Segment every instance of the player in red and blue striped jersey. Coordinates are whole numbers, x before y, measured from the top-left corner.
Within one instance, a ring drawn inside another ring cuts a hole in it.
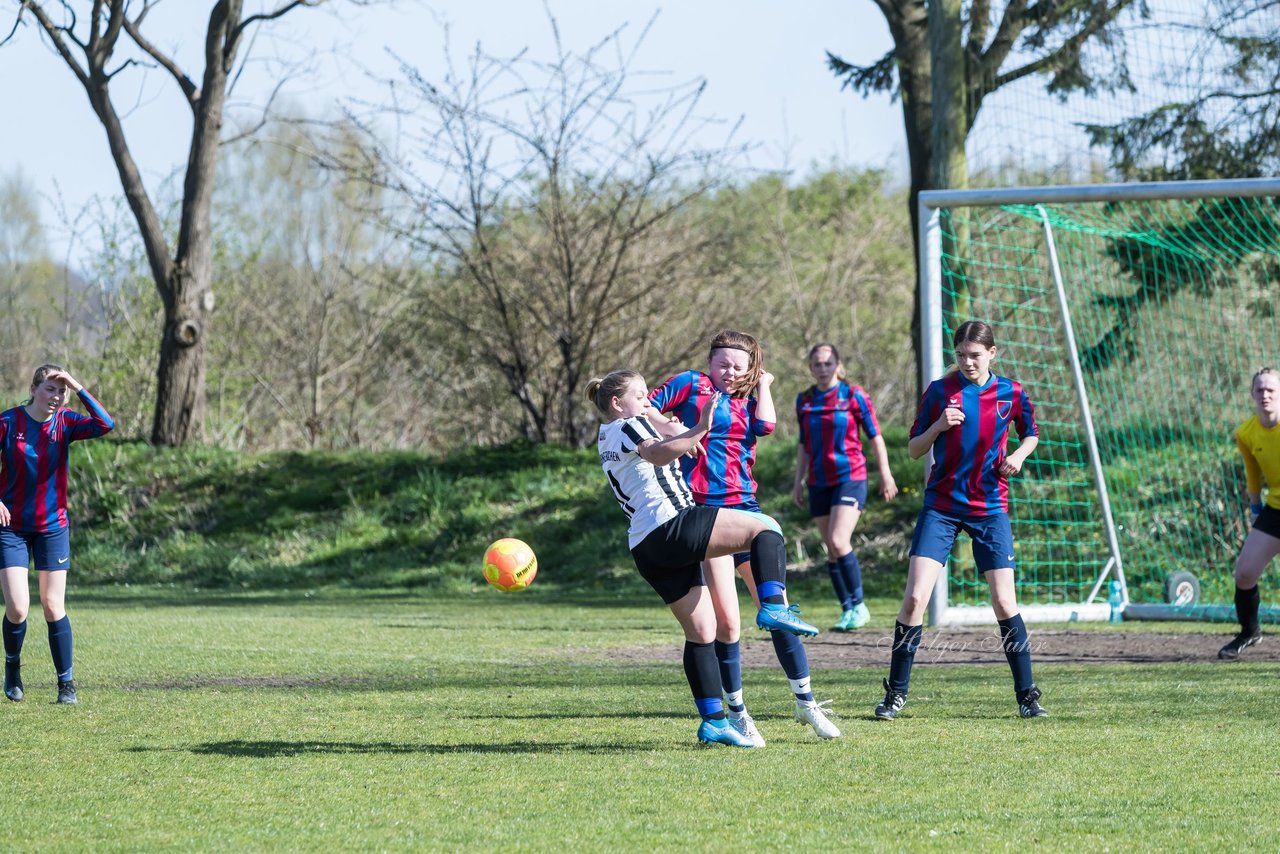
[[[1021,715],[1030,718],[1048,714],[1038,702],[1041,695],[1032,678],[1029,638],[1016,601],[1014,544],[1008,513],[1008,478],[1018,473],[1039,442],[1033,407],[1023,387],[1015,381],[991,373],[990,366],[997,353],[992,328],[982,321],[967,321],[953,333],[957,369],[929,385],[922,398],[907,450],[916,459],[933,449],[933,463],[911,546],[906,593],[896,623],[889,678],[885,680],[886,699],[874,710],[878,719],[893,719],[905,704],[913,658],[921,640],[924,611],[958,534],[963,531],[972,537],[974,562],[988,583]],[[1012,453],[1005,453],[1010,428],[1017,428],[1018,446]]]
[[[72,631],[65,607],[66,580],[70,557],[66,509],[69,443],[101,436],[113,429],[113,420],[99,402],[59,365],[43,365],[34,372],[30,398],[24,405],[0,412],[0,566],[0,579],[5,607],[2,630],[5,659],[4,693],[9,700],[20,701],[24,695],[20,664],[30,600],[27,576],[32,561],[39,575],[40,600],[48,627],[49,642],[58,681],[57,703],[70,704],[77,702],[72,666]],[[64,409],[70,389],[76,393],[90,415],[83,415]]]
[[[831,630],[844,632],[865,626],[871,617],[864,602],[860,566],[852,545],[852,535],[867,499],[866,460],[858,432],[865,433],[875,450],[883,499],[891,502],[898,494],[871,399],[861,387],[847,383],[838,351],[831,343],[818,343],[809,350],[808,362],[815,384],[796,398],[796,412],[799,425],[799,440],[793,501],[801,508],[807,508],[818,527],[828,554],[827,569],[843,614]]]
[[[707,373],[691,370],[673,377],[650,394],[655,411],[675,414],[677,423],[691,428],[703,403],[717,392],[721,395],[709,432],[701,439],[700,454],[682,460],[683,471],[698,504],[760,512],[752,470],[757,438],[773,433],[777,418],[770,389],[774,376],[763,369],[763,355],[757,339],[745,333],[725,329],[711,339]],[[765,743],[746,707],[742,689],[740,639],[741,626],[734,570],[742,576],[758,608],[757,627],[770,631],[775,651],[796,698],[795,718],[811,726],[821,739],[839,737],[839,729],[828,720],[812,694],[807,655],[793,623],[803,628],[800,634],[817,634],[817,629],[799,619],[797,606],[788,606],[784,583],[770,581],[758,583],[749,570],[749,553],[703,561],[703,568],[717,616],[716,648],[732,724],[760,747]]]

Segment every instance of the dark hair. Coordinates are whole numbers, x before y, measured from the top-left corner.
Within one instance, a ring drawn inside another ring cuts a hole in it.
[[[585,395],[601,414],[611,416],[609,404],[612,399],[622,393],[634,380],[644,378],[635,370],[618,370],[610,373],[603,378],[593,378],[588,381],[585,390]]]
[[[954,331],[952,341],[953,349],[964,343],[977,343],[988,349],[995,347],[994,333],[990,325],[980,320],[971,320],[963,323]]]
[[[65,370],[62,366],[50,363],[42,365],[34,371],[31,386],[31,390],[43,383],[50,373],[57,372],[61,372]],[[30,405],[34,400],[34,394],[27,399],[23,405]]]
[[[722,330],[713,337],[710,343],[708,357],[718,349],[737,349],[748,353],[748,371],[737,383],[735,388],[729,390],[731,397],[740,398],[747,397],[755,390],[763,371],[763,359],[762,350],[757,339],[747,333],[731,330]]]
[[[841,357],[837,347],[833,344],[825,342],[820,342],[813,345],[808,352],[807,361],[811,363],[817,352],[823,349],[829,349],[837,364],[836,377],[840,380],[846,379],[846,375],[841,361]]]

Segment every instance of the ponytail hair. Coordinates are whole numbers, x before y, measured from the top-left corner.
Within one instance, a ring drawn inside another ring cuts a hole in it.
[[[610,373],[602,378],[593,378],[587,382],[585,389],[585,396],[597,409],[600,414],[607,416],[610,421],[613,417],[608,406],[613,398],[619,396],[635,379],[643,379],[638,372],[633,370],[618,370]]]
[[[744,398],[754,393],[763,373],[763,356],[761,347],[757,339],[747,333],[731,330],[722,330],[713,337],[710,343],[708,357],[718,349],[736,349],[746,352],[748,356],[748,368],[746,373],[729,392],[732,398]]]
[[[55,364],[44,364],[37,368],[34,372],[31,384],[31,389],[33,390],[44,382],[50,373],[64,371],[64,368]],[[34,400],[34,393],[22,405],[30,405]]]
[[[808,352],[807,362],[811,363],[814,357],[820,350],[827,349],[831,351],[831,353],[837,364],[836,373],[836,378],[841,381],[846,380],[846,373],[844,369],[838,349],[834,344],[826,342],[820,342],[813,345]]]
[[[992,327],[984,321],[978,320],[970,320],[961,324],[955,331],[952,338],[952,350],[965,343],[976,343],[990,350],[996,346]],[[956,373],[959,369],[958,363],[954,362],[946,370],[945,375]]]

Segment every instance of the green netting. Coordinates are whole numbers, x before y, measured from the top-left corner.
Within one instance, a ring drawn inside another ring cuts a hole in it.
[[[1275,198],[955,208],[942,212],[944,336],[948,363],[951,330],[968,318],[986,319],[994,325],[1000,352],[994,370],[1023,382],[1036,407],[1042,442],[1011,491],[1011,513],[1018,550],[1020,602],[1041,604],[1080,603],[1088,596],[1110,553],[1049,263],[1041,210],[1051,222],[1131,598],[1135,602],[1164,602],[1164,581],[1171,572],[1185,569],[1199,578],[1204,603],[1231,603],[1233,560],[1249,528],[1243,468],[1231,434],[1253,411],[1248,385],[1258,366],[1277,365],[1280,348],[1276,311],[1280,298],[1280,209]],[[950,604],[986,604],[987,591],[968,560],[955,559],[950,570]]]

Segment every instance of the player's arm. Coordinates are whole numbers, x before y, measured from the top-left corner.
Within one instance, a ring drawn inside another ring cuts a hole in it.
[[[962,423],[965,417],[961,408],[948,406],[944,408],[936,420],[922,432],[911,437],[908,444],[908,453],[914,459],[918,459],[925,455],[939,436],[953,427]]]
[[[637,452],[641,458],[656,466],[664,466],[694,449],[702,438],[709,431],[716,406],[720,398],[720,393],[712,394],[704,406],[696,425],[676,436],[658,440],[649,440],[637,446]]]
[[[1020,439],[1017,449],[1006,457],[1000,468],[1000,473],[1006,476],[1010,476],[1019,473],[1025,461],[1035,449],[1039,441],[1039,436],[1030,435]]]
[[[1246,493],[1252,517],[1255,521],[1262,509],[1262,499],[1261,492],[1263,479],[1261,466],[1248,444],[1237,432],[1236,438],[1237,446],[1243,459],[1246,471]]]
[[[803,509],[807,506],[804,493],[806,484],[806,480],[810,462],[810,456],[802,439],[798,446],[797,458],[793,494],[793,500],[795,504]]]
[[[878,433],[871,438],[871,444],[877,461],[881,485],[881,493],[884,500],[891,501],[896,497],[898,490],[889,465],[886,445],[882,435]]]

